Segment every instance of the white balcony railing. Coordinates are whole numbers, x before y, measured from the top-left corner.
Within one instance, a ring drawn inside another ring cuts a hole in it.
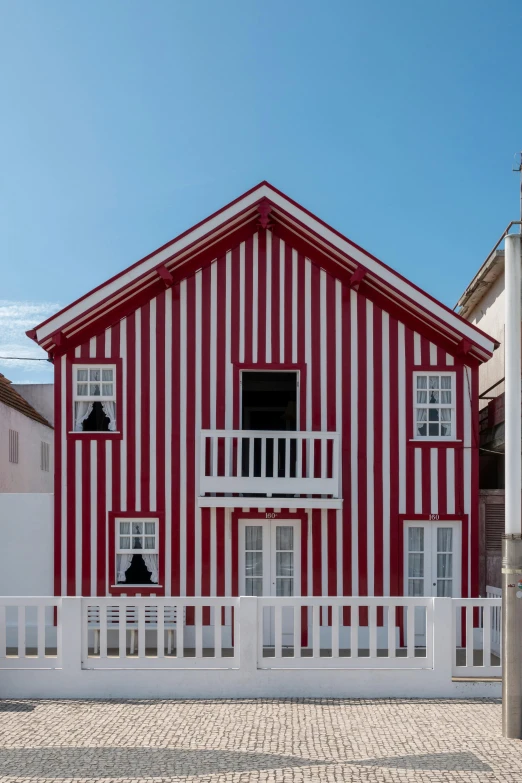
[[[200,445],[200,496],[208,493],[273,495],[277,494],[300,495],[325,495],[340,499],[340,435],[335,432],[216,430],[202,430]]]

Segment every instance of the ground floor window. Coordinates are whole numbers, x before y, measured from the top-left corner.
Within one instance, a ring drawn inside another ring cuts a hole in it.
[[[158,549],[158,520],[150,519],[127,519],[116,519],[116,580],[118,584],[126,584],[137,585],[158,583],[159,554]]]

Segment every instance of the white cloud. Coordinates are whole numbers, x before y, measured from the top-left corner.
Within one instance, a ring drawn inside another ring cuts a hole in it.
[[[16,382],[52,382],[52,365],[37,361],[30,361],[31,358],[46,359],[46,353],[24,333],[55,313],[60,309],[60,304],[52,302],[35,302],[4,300],[0,300],[0,371],[10,379]],[[19,357],[23,360],[11,360],[2,357]]]

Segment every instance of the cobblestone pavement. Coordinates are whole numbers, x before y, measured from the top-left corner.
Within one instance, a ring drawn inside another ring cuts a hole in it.
[[[135,783],[175,781],[300,783],[306,781],[416,781],[522,782],[522,742],[502,739],[500,700],[448,701],[292,699],[286,700],[186,701],[0,701],[0,782],[5,783],[30,783],[52,781]]]

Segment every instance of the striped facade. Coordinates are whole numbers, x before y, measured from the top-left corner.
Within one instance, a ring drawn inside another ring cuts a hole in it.
[[[87,340],[55,354],[56,466],[55,509],[55,588],[57,595],[133,594],[123,585],[114,588],[114,534],[111,515],[120,512],[147,513],[160,519],[160,586],[142,587],[137,592],[187,596],[238,595],[238,517],[246,514],[231,508],[199,508],[197,502],[200,429],[240,429],[240,366],[264,369],[302,369],[299,390],[299,430],[341,432],[342,508],[309,509],[304,497],[301,508],[284,512],[301,520],[301,595],[403,595],[403,519],[437,516],[462,519],[462,596],[478,593],[478,362],[455,350],[407,317],[399,319],[394,308],[384,309],[363,285],[358,289],[323,267],[320,259],[268,228],[257,228],[241,241],[223,249],[213,261],[161,291]],[[73,362],[101,359],[117,363],[119,436],[94,435],[71,437]],[[450,369],[456,373],[456,441],[413,443],[414,370]]]

